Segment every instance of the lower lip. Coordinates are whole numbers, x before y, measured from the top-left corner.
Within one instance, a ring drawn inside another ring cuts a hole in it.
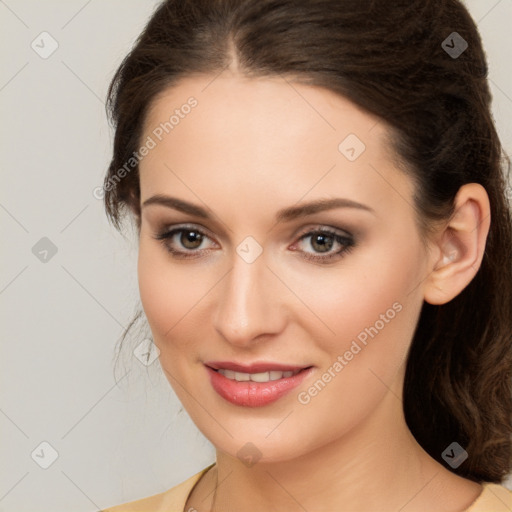
[[[207,366],[206,366],[212,386],[219,395],[226,400],[235,405],[250,407],[259,407],[264,406],[276,401],[283,396],[296,387],[313,371],[313,367],[302,370],[293,376],[266,382],[238,381],[227,378],[220,373]]]

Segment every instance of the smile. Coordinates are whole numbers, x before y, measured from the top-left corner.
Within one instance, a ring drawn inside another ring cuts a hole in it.
[[[278,380],[284,378],[292,377],[292,376],[297,374],[302,370],[290,371],[279,371],[275,370],[267,372],[253,373],[236,372],[232,370],[224,369],[216,370],[230,380],[235,380],[241,382],[245,381],[260,382],[265,382]]]
[[[219,364],[219,368],[215,368],[205,365],[213,390],[223,399],[235,405],[245,407],[260,407],[268,405],[280,399],[302,383],[315,369],[311,367],[279,370],[275,369],[267,371],[247,372],[236,371],[232,369],[224,368]]]

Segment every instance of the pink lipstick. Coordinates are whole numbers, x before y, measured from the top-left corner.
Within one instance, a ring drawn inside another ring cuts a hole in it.
[[[221,397],[233,404],[248,407],[261,407],[274,402],[299,385],[313,370],[313,366],[296,366],[277,363],[259,362],[247,365],[226,361],[214,361],[205,363],[205,367],[209,375],[212,386]]]

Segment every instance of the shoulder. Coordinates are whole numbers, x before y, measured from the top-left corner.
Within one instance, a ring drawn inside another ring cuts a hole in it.
[[[215,463],[213,463],[181,483],[166,491],[135,501],[125,503],[102,510],[101,512],[184,512],[184,508],[188,497],[194,486],[199,480]]]
[[[468,508],[466,512],[504,512],[512,510],[512,491],[502,485],[488,482],[482,482],[483,489],[482,492],[473,504]]]

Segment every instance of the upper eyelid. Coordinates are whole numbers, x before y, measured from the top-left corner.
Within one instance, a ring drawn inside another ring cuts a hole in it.
[[[164,234],[174,232],[186,231],[187,230],[194,231],[192,230],[198,231],[203,234],[210,238],[214,238],[212,235],[210,230],[199,224],[195,224],[187,223],[185,224],[180,224],[165,226],[158,230],[158,232]]]
[[[321,232],[326,232],[334,236],[353,239],[354,235],[347,230],[325,224],[316,224],[316,225],[305,227],[295,231],[293,236],[294,240],[293,244],[297,243],[307,236],[311,236],[312,233]],[[218,245],[218,242],[210,235],[210,231],[202,225],[193,223],[187,223],[168,226],[167,228],[163,228],[158,232],[161,234],[179,233],[188,230],[195,230],[206,236],[214,243]],[[197,249],[196,251],[190,250],[186,252],[199,252],[206,249]]]
[[[332,231],[342,235],[353,236],[353,233],[345,229],[327,224],[316,223],[316,224],[296,230],[295,231],[293,236],[302,236],[309,233],[319,231]],[[185,230],[187,229],[199,231],[212,238],[212,232],[207,228],[200,224],[192,223],[179,223],[181,224],[165,225],[157,232],[165,233],[169,233],[173,231]]]

